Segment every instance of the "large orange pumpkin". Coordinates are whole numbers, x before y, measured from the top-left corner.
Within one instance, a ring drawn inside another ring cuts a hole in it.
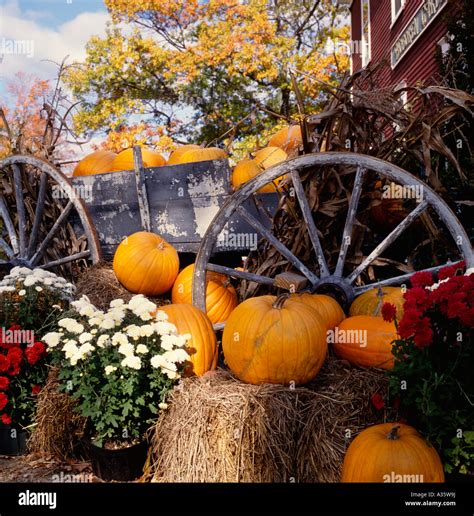
[[[226,275],[208,271],[206,277],[206,305],[207,315],[213,324],[221,323],[226,321],[232,311],[238,304],[237,294]],[[194,270],[194,263],[181,270],[172,288],[172,303],[192,303],[192,286]]]
[[[341,482],[444,482],[444,475],[443,466],[436,450],[425,441],[413,427],[400,423],[386,423],[372,426],[361,432],[349,446],[344,459]]]
[[[286,160],[288,157],[287,153],[278,147],[274,146],[270,146],[259,150],[255,154],[254,160],[259,166],[265,170]]]
[[[207,148],[190,149],[183,153],[175,160],[175,164],[184,163],[188,163],[206,161],[225,159],[228,157],[226,152],[220,148],[214,147],[209,147]]]
[[[327,329],[332,329],[345,319],[345,313],[337,301],[331,296],[320,294],[301,293],[303,294],[293,294],[292,297],[314,308],[321,317],[326,325]]]
[[[269,383],[280,384],[304,384],[310,381],[316,376],[324,362],[327,352],[326,329],[320,317],[313,308],[295,299],[288,299],[284,296],[261,296],[247,299],[232,312],[225,326],[222,340],[223,350],[226,362],[236,377],[245,382],[255,384]]]
[[[381,309],[384,303],[390,303],[396,306],[397,312],[397,319],[400,320],[403,315],[404,298],[403,293],[400,287],[391,287],[387,287],[370,289],[359,296],[352,302],[349,312],[351,316],[362,315],[369,315],[382,317]]]
[[[120,243],[115,253],[113,263],[113,269],[119,282],[131,292],[152,296],[160,295],[168,291],[173,285],[179,270],[179,260],[177,251],[160,236],[156,234],[142,231],[133,234]]]
[[[190,304],[172,304],[160,307],[158,310],[165,312],[168,316],[168,320],[175,325],[179,334],[190,334],[191,338],[186,345],[186,349],[191,358],[185,365],[184,375],[187,376],[195,375],[200,376],[208,371],[216,368],[218,355],[217,341],[212,324],[208,317],[202,311]]]
[[[134,168],[133,149],[129,148],[119,153],[115,158],[112,164],[112,171],[133,170]],[[162,155],[155,151],[143,146],[141,147],[142,159],[144,167],[158,167],[166,165],[166,160]]]
[[[261,174],[264,170],[255,160],[245,159],[237,164],[233,171],[232,176],[232,186],[236,189],[241,185],[247,182],[257,176]],[[259,189],[259,192],[263,193],[276,191],[275,185],[270,183]]]
[[[112,171],[112,164],[117,154],[111,151],[105,150],[100,150],[85,156],[76,166],[73,172],[73,176],[84,176],[107,173]]]
[[[192,144],[187,144],[179,147],[171,153],[167,163],[168,165],[172,165],[180,163],[180,160],[183,155],[187,152],[191,150],[196,150],[202,148],[198,145]]]
[[[394,364],[394,357],[391,352],[392,348],[392,341],[397,339],[397,331],[394,323],[389,323],[378,317],[370,316],[355,316],[344,319],[334,331],[334,333],[329,341],[332,345],[337,356],[348,361],[354,365],[368,367],[377,367],[385,369],[392,369]]]
[[[268,146],[272,146],[279,147],[287,153],[297,150],[300,145],[302,145],[302,136],[301,129],[300,125],[292,125],[284,127],[275,133],[268,142]]]

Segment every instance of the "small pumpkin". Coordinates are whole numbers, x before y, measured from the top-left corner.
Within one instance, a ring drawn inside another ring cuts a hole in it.
[[[212,324],[208,317],[202,311],[190,304],[172,304],[161,306],[158,310],[165,312],[168,316],[168,320],[175,325],[179,334],[190,334],[191,338],[186,345],[186,349],[191,358],[185,365],[184,376],[188,376],[195,375],[200,376],[211,370],[215,369],[217,364],[218,352],[217,341]]]
[[[300,125],[291,125],[282,128],[274,134],[268,142],[268,146],[272,146],[279,147],[287,153],[297,150],[299,146],[303,144],[302,138],[302,134]]]
[[[134,170],[134,164],[133,149],[129,148],[119,153],[112,162],[112,171]],[[141,147],[142,159],[144,167],[158,167],[166,165],[166,159],[159,153],[144,146]]]
[[[278,147],[274,146],[270,146],[259,150],[255,154],[254,161],[264,170],[285,161],[288,157],[287,153]]]
[[[77,164],[73,172],[73,177],[82,176],[87,176],[112,172],[112,164],[117,154],[111,151],[105,150],[99,150],[88,155]]]
[[[294,298],[309,306],[313,307],[319,314],[326,325],[327,329],[332,329],[339,324],[345,319],[345,314],[342,308],[336,300],[330,296],[322,294],[316,294],[304,293],[298,294],[292,294],[292,298]]]
[[[255,177],[261,174],[264,170],[255,160],[245,159],[237,164],[233,171],[232,176],[232,186],[236,189],[243,184],[244,184]],[[275,192],[277,189],[273,183],[269,183],[258,190],[262,193]]]
[[[389,370],[393,368],[394,364],[394,357],[391,352],[392,348],[392,342],[397,339],[397,331],[394,323],[385,321],[379,317],[369,316],[353,316],[345,319],[340,323],[331,335],[329,341],[333,346],[334,351],[337,356],[348,361],[354,365],[366,367],[376,367]]]
[[[370,289],[359,296],[353,301],[350,307],[349,313],[351,316],[362,315],[369,315],[382,317],[382,314],[381,310],[384,303],[389,303],[395,305],[398,321],[403,317],[404,296],[401,287],[387,287]]]
[[[177,251],[159,235],[149,232],[142,231],[133,234],[120,243],[115,253],[113,261],[113,269],[118,280],[130,292],[143,294],[149,296],[155,296],[165,293],[172,287],[179,271],[179,259]]]
[[[206,277],[206,305],[207,315],[213,324],[225,322],[232,311],[238,305],[237,293],[226,275],[208,271]],[[192,288],[194,269],[193,263],[182,270],[177,277],[172,289],[172,303],[192,303]]]
[[[268,295],[249,298],[235,308],[228,319],[223,334],[222,343],[225,360],[235,376],[246,383],[257,384],[267,383],[280,384],[306,384],[315,377],[324,363],[327,353],[326,328],[320,317],[313,308],[285,295],[278,297]]]
[[[372,426],[362,431],[351,443],[344,458],[341,482],[444,482],[445,478],[442,463],[435,449],[426,442],[415,429],[408,425],[400,423],[385,423]]]
[[[228,157],[226,152],[220,148],[214,147],[210,147],[206,148],[190,149],[186,152],[182,153],[176,161],[175,159],[175,164],[198,162],[216,160],[226,159]]]
[[[198,145],[192,144],[187,144],[181,146],[176,149],[171,153],[167,163],[168,165],[172,165],[180,163],[180,160],[183,155],[187,152],[191,150],[196,150],[202,148]]]

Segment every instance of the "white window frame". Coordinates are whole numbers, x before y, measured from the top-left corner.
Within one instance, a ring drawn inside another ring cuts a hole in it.
[[[405,7],[406,3],[407,0],[402,0],[400,9],[396,13],[396,7],[395,0],[391,0],[391,28],[395,24],[398,19],[403,11]]]
[[[361,54],[362,68],[366,67],[370,63],[371,59],[371,23],[370,19],[371,15],[370,8],[370,0],[361,0],[361,46],[362,44]],[[364,4],[367,4],[368,10],[367,9],[368,19],[368,23],[367,27],[368,31],[368,36],[367,41],[365,41],[364,20]]]

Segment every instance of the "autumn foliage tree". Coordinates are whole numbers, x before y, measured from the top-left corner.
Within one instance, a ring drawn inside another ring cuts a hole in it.
[[[335,0],[137,0],[105,0],[112,19],[104,38],[94,37],[88,42],[86,61],[69,66],[67,81],[76,96],[82,103],[82,109],[76,117],[77,127],[83,131],[102,129],[116,130],[145,119],[177,138],[210,143],[236,125],[240,134],[257,135],[274,126],[278,119],[288,119],[297,112],[292,90],[292,72],[296,78],[309,109],[313,108],[324,99],[322,82],[336,83],[347,69],[349,56],[330,50],[329,39],[347,40],[348,28],[344,24],[344,12]]]

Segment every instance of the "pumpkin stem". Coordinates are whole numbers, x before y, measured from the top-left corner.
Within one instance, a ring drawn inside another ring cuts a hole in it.
[[[400,430],[400,425],[396,425],[394,426],[393,426],[390,432],[387,437],[391,440],[395,440],[399,439],[398,432],[399,428]]]
[[[231,280],[230,277],[227,277],[227,278],[222,284],[223,287],[226,288],[231,284]]]
[[[164,242],[160,242],[160,244],[158,244],[157,249],[162,250],[166,247],[165,246]]]
[[[382,289],[383,288],[379,287],[376,295],[379,300],[377,305],[374,311],[374,316],[378,316],[380,313],[383,303],[383,297],[385,294]]]
[[[279,295],[272,305],[272,308],[277,309],[282,309],[284,304],[289,297],[290,297],[290,293],[286,293]]]

